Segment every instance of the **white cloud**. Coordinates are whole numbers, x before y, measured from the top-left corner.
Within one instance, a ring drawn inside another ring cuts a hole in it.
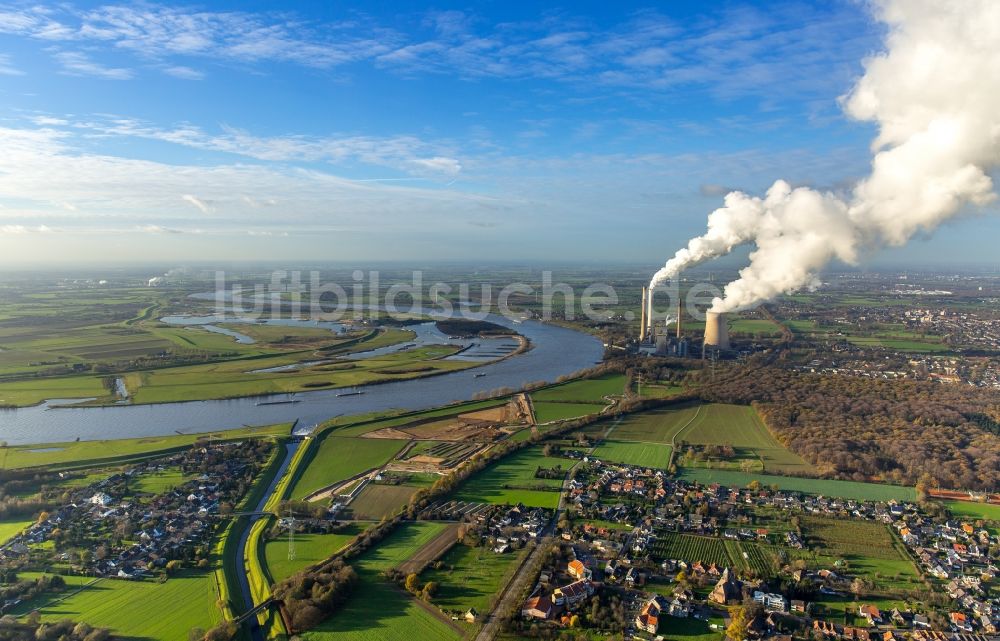
[[[34,124],[42,126],[65,126],[71,124],[67,119],[41,115],[31,117],[31,120]]]
[[[382,137],[372,136],[342,136],[310,137],[293,135],[261,137],[239,129],[224,127],[220,133],[211,134],[191,124],[183,124],[168,128],[159,127],[134,119],[120,117],[96,117],[86,120],[74,119],[61,122],[70,129],[97,133],[106,136],[136,137],[170,143],[201,150],[233,154],[270,162],[290,162],[343,164],[353,162],[427,175],[456,176],[461,170],[461,162],[453,157],[454,149],[452,144],[425,141],[414,136],[404,135]]]
[[[200,80],[204,78],[204,73],[195,69],[185,66],[179,65],[164,68],[163,72],[176,78],[188,80]]]
[[[602,86],[643,95],[693,86],[725,96],[756,95],[769,100],[795,93],[829,92],[857,72],[857,61],[873,45],[870,21],[851,4],[815,8],[787,4],[768,11],[753,8],[719,9],[693,17],[682,26],[654,12],[639,12],[626,21],[599,29],[575,16],[550,14],[533,21],[500,24],[456,11],[429,13],[423,22],[432,33],[421,37],[420,20],[413,20],[407,34],[356,14],[351,22],[317,23],[283,12],[208,11],[153,5],[104,5],[90,11],[62,3],[52,7],[29,7],[0,11],[0,32],[50,42],[76,43],[107,53],[128,52],[176,77],[195,79],[201,72],[174,61],[196,57],[242,65],[268,61],[325,69],[363,61],[405,74],[430,73],[463,77],[542,78],[572,83],[583,91],[601,90]],[[118,78],[132,75],[127,68],[105,68],[85,60],[70,60],[77,73]]]
[[[182,200],[189,203],[193,205],[203,213],[208,213],[211,211],[211,207],[195,196],[193,195],[188,194],[181,196]]]
[[[45,225],[29,226],[18,224],[8,225],[0,225],[0,234],[7,235],[41,234],[50,233],[54,231],[54,230]]]
[[[446,157],[434,157],[432,158],[423,158],[413,159],[412,163],[417,166],[434,172],[452,176],[457,175],[462,169],[460,162],[455,159]]]
[[[10,55],[5,54],[0,54],[0,75],[5,75],[12,76],[23,75],[23,72],[13,66]]]
[[[92,60],[85,53],[66,51],[57,53],[53,56],[63,68],[64,72],[71,75],[90,76],[113,80],[126,80],[133,77],[133,73],[130,69],[108,67]]]
[[[307,234],[332,230],[367,230],[374,218],[402,233],[444,225],[453,217],[502,202],[495,198],[440,189],[422,189],[394,184],[368,183],[348,180],[316,170],[246,164],[187,165],[162,163],[90,153],[75,147],[73,134],[65,130],[47,127],[31,129],[0,128],[0,199],[6,206],[0,210],[0,220],[6,234],[36,232],[39,225],[97,233],[167,233],[171,231],[215,233],[233,232],[234,228],[266,231],[278,214],[282,224]],[[63,208],[65,202],[74,203],[74,212]]]

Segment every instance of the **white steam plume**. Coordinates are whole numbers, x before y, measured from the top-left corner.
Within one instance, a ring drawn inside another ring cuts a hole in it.
[[[962,212],[965,205],[984,205],[995,197],[989,172],[1000,164],[1000,1],[976,0],[948,3],[931,0],[883,0],[875,4],[877,17],[888,25],[886,52],[865,61],[865,73],[842,103],[849,117],[878,123],[871,174],[854,188],[848,199],[806,188],[792,189],[783,181],[777,181],[762,200],[737,192],[727,195],[724,207],[710,214],[707,234],[689,241],[652,279],[653,286],[696,264],[728,253],[737,246],[751,243],[756,246],[738,279],[726,286],[723,298],[714,300],[712,310],[722,312],[744,309],[784,293],[818,285],[818,272],[834,259],[856,264],[859,254],[883,247],[905,244],[915,233],[931,230]]]

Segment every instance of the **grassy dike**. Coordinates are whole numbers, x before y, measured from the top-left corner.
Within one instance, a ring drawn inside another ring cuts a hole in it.
[[[265,602],[271,597],[271,590],[274,580],[267,566],[264,534],[273,524],[277,518],[276,513],[281,502],[288,498],[292,488],[304,470],[306,461],[310,460],[310,452],[314,446],[315,438],[306,438],[294,453],[284,474],[279,480],[263,509],[268,515],[258,519],[251,527],[246,547],[244,560],[253,599],[255,605]],[[287,634],[282,618],[275,608],[269,608],[258,613],[258,620],[269,638],[278,638]],[[269,477],[268,484],[273,477],[273,472]]]
[[[237,551],[239,535],[249,524],[250,516],[238,516],[231,520],[215,543],[215,551],[221,556],[222,564],[216,571],[216,580],[220,588],[220,606],[227,620],[232,620],[240,616],[243,612],[240,586],[237,577],[243,570],[241,559],[237,559]],[[279,438],[269,460],[251,488],[234,510],[240,512],[252,509],[258,504],[277,473],[281,463],[284,438]]]

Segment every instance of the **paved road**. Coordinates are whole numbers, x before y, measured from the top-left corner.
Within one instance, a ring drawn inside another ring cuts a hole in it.
[[[476,637],[474,641],[492,641],[496,636],[502,619],[495,614],[506,612],[512,608],[534,579],[533,563],[540,551],[552,544],[555,539],[553,533],[562,513],[565,509],[566,499],[575,470],[583,461],[577,461],[569,470],[562,484],[559,501],[553,517],[549,524],[543,532],[549,532],[538,541],[536,547],[530,553],[506,587],[497,605],[486,617],[484,625]],[[619,418],[610,426],[604,435],[605,440],[623,419]],[[596,445],[588,451],[588,455],[593,453],[597,446]]]
[[[255,508],[255,512],[259,514],[250,518],[246,526],[240,535],[236,552],[236,560],[237,566],[241,571],[237,572],[243,606],[241,611],[245,612],[253,609],[255,604],[248,580],[245,562],[247,542],[252,525],[258,520],[267,516],[263,511],[266,504],[274,492],[278,483],[285,473],[295,452],[302,443],[295,441],[285,445],[285,457],[266,491]],[[252,617],[249,621],[249,629],[252,641],[264,641],[264,636],[257,617]]]

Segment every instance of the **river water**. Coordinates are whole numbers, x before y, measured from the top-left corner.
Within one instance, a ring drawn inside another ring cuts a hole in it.
[[[469,370],[407,381],[356,387],[363,395],[337,396],[345,390],[327,390],[299,393],[292,397],[300,402],[272,405],[257,405],[262,401],[287,400],[287,395],[227,400],[199,401],[151,405],[114,405],[106,407],[57,407],[70,401],[50,401],[38,406],[0,411],[0,439],[12,445],[121,438],[167,435],[177,432],[196,433],[252,425],[264,425],[298,420],[301,428],[309,428],[331,417],[395,409],[417,410],[443,405],[453,401],[468,400],[478,393],[502,387],[517,388],[529,382],[549,381],[591,366],[602,358],[603,347],[596,338],[573,330],[528,320],[518,324],[504,317],[491,315],[487,320],[512,328],[530,340],[533,348],[525,353]]]

